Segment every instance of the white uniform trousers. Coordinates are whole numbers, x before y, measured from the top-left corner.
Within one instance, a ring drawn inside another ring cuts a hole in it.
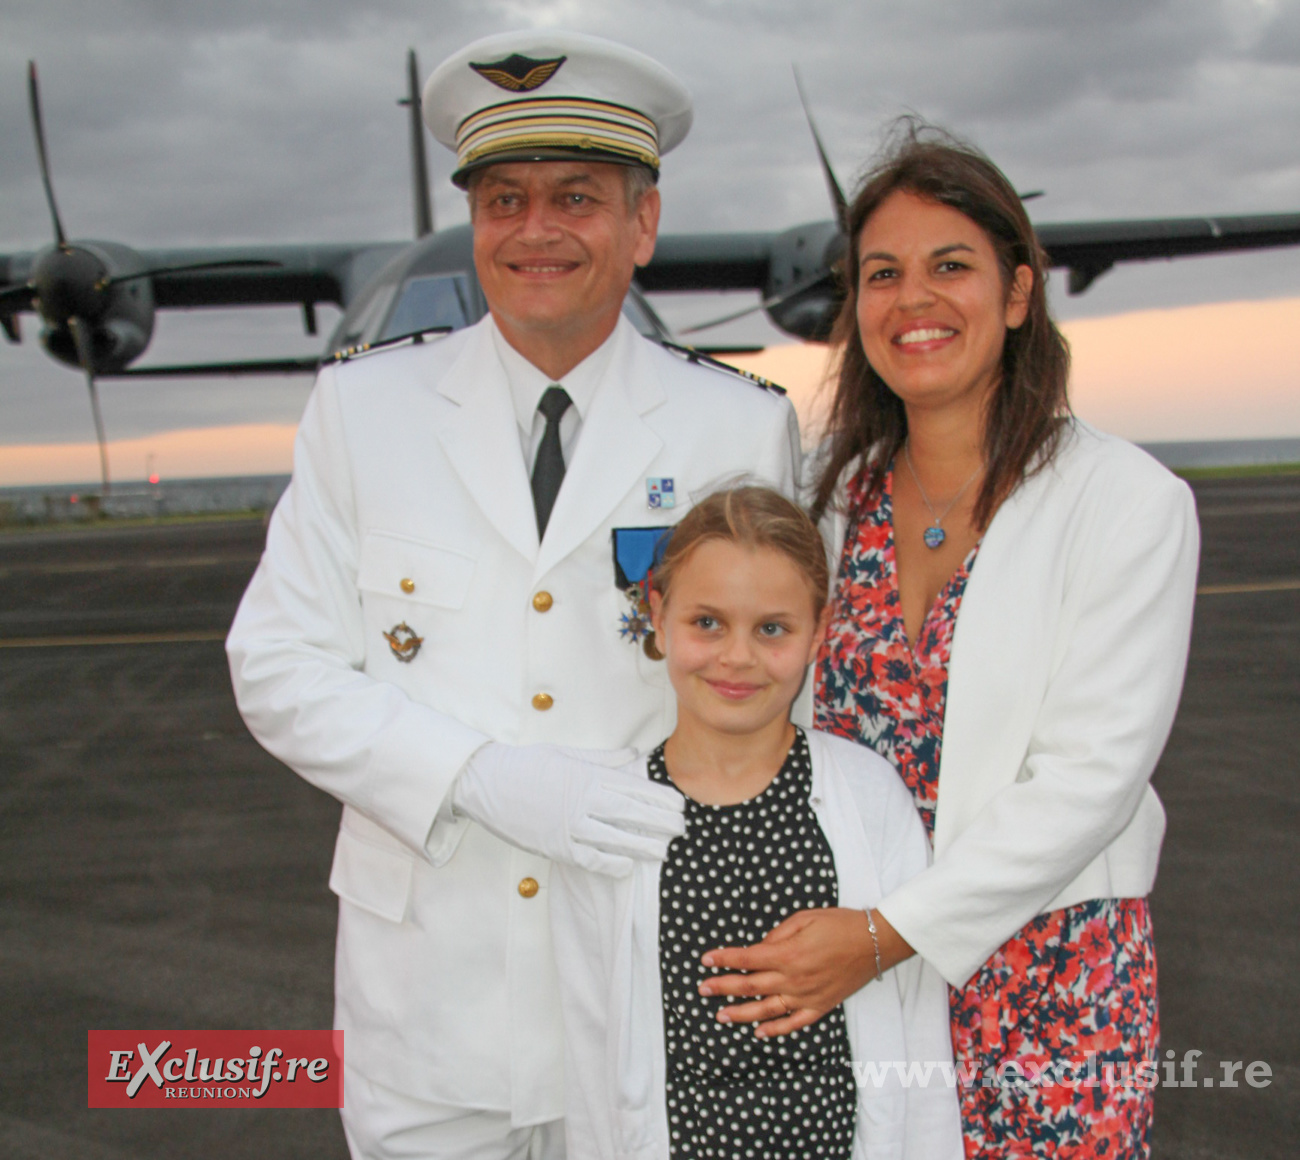
[[[565,1160],[564,1123],[562,1119],[531,1127],[511,1128],[509,1113],[427,1102],[380,1085],[345,1064],[344,1105],[340,1113],[352,1160]]]

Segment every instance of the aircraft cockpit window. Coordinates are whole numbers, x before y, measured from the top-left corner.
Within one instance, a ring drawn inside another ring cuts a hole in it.
[[[407,282],[380,336],[381,340],[438,328],[461,328],[469,325],[475,320],[471,292],[468,279],[463,273],[414,277]]]
[[[378,286],[371,294],[368,301],[359,302],[344,315],[339,328],[331,339],[332,350],[343,349],[363,341],[373,341],[373,332],[396,296],[396,286],[393,282]]]

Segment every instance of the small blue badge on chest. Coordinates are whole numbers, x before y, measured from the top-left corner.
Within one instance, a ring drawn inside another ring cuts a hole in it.
[[[671,509],[675,507],[675,489],[674,480],[670,477],[646,479],[647,495],[647,508],[653,510]]]

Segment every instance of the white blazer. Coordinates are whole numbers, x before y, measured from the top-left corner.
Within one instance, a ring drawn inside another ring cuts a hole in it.
[[[555,868],[552,878],[551,912],[565,1023],[566,1135],[569,1160],[669,1160],[669,1133],[666,1108],[666,1066],[659,954],[660,864],[639,862],[630,878],[614,879],[567,866]],[[853,1062],[861,1070],[852,1157],[856,1160],[959,1160],[964,1155],[953,1069],[946,985],[931,966],[913,957],[851,996],[844,1005]],[[888,762],[857,744],[821,733],[808,732],[812,775],[811,805],[834,856],[841,907],[866,908],[925,869],[929,847],[910,795]],[[646,777],[644,758],[631,768]]]
[[[1143,451],[1075,421],[1053,463],[1020,486],[999,509],[985,534],[961,604],[952,642],[931,868],[885,896],[879,909],[904,938],[955,986],[963,984],[1001,944],[1035,915],[1096,898],[1145,896],[1154,885],[1165,815],[1149,780],[1167,739],[1179,700],[1189,644],[1199,550],[1199,532],[1191,489]],[[840,512],[828,517],[828,539],[839,557],[847,522]]]
[[[788,401],[740,378],[689,364],[618,323],[607,375],[593,400],[540,546],[516,417],[488,321],[440,340],[371,353],[322,370],[295,444],[294,479],[271,520],[266,551],[232,626],[227,647],[238,704],[254,736],[276,757],[345,804],[329,885],[341,898],[336,964],[336,1026],[345,1030],[349,1063],[380,1083],[429,1101],[507,1111],[518,1126],[562,1115],[560,1014],[547,917],[548,862],[506,845],[474,823],[441,816],[449,786],[469,756],[489,739],[595,748],[650,747],[673,728],[675,706],[663,669],[618,634],[627,599],[614,586],[612,528],[671,524],[718,479],[747,471],[792,494],[798,443]],[[424,641],[409,664],[395,656],[383,634],[403,622]],[[649,509],[646,480],[674,478],[678,507]],[[541,692],[553,699],[550,708],[533,707]]]

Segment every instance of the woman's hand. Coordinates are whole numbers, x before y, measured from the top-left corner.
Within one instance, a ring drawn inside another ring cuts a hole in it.
[[[774,928],[761,943],[749,947],[716,949],[703,955],[704,966],[748,973],[719,975],[700,984],[702,995],[757,996],[755,1001],[723,1007],[717,1016],[721,1022],[757,1022],[756,1034],[763,1037],[784,1035],[815,1022],[876,977],[876,953],[864,911],[841,908],[827,908],[799,911]],[[915,953],[878,911],[871,911],[877,930],[882,970],[886,970]]]

